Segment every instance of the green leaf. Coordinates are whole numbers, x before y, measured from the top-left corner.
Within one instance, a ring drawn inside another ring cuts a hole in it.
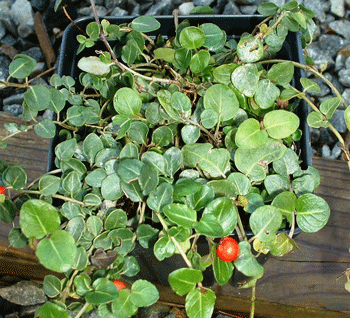
[[[93,283],[92,288],[93,286],[93,291],[87,293],[85,296],[86,301],[91,304],[103,304],[108,303],[118,298],[118,290],[115,285],[112,281],[104,277],[100,277],[102,278],[97,278]]]
[[[23,248],[27,246],[29,242],[27,238],[23,233],[20,227],[12,227],[10,231],[8,237],[9,242],[13,248]],[[1,207],[0,209],[0,214],[1,212]],[[0,218],[1,220],[3,219],[1,218]]]
[[[113,301],[112,304],[112,308],[114,316],[113,317],[117,316],[121,318],[128,318],[132,316],[137,313],[138,307],[133,304],[130,299],[131,294],[130,294],[129,290],[125,289],[123,289],[119,291],[119,293],[118,298]]]
[[[36,251],[36,255],[42,265],[51,270],[61,273],[69,271],[74,263],[75,258],[77,251],[76,243],[72,235],[65,231],[61,230],[55,230],[49,238],[45,238],[38,243]]]
[[[87,253],[87,252],[83,246],[79,246],[77,249],[77,252],[74,264],[72,266],[74,269],[82,271],[87,267],[89,261],[89,257]]]
[[[288,176],[298,171],[300,168],[298,160],[299,160],[298,155],[291,149],[287,149],[283,157],[273,162],[273,168],[275,172],[283,176]]]
[[[239,271],[243,274],[247,276],[254,277],[258,277],[263,275],[264,271],[264,267],[258,263],[257,259],[254,257],[251,251],[251,245],[247,241],[243,241],[239,243],[239,254],[235,261],[234,260],[234,264]]]
[[[207,236],[212,237],[220,237],[224,236],[224,230],[220,223],[216,218],[216,217],[210,214],[209,214],[202,216],[202,217],[199,222],[197,222],[194,226],[195,229],[197,233]]]
[[[104,199],[109,200],[118,200],[122,195],[121,186],[121,182],[119,177],[118,174],[114,173],[110,175],[109,175],[104,179],[103,180],[101,186],[101,193]]]
[[[261,3],[258,8],[257,10],[260,14],[264,16],[268,16],[275,15],[277,12],[279,8],[277,5],[271,2],[266,2],[268,3]]]
[[[307,122],[310,127],[316,128],[320,128],[322,127],[327,128],[329,125],[328,121],[326,120],[322,114],[315,111],[313,111],[309,113],[307,117]],[[346,113],[345,114],[346,116]]]
[[[201,210],[203,208],[210,202],[214,199],[215,194],[213,189],[207,185],[203,185],[200,190],[193,194],[187,197],[190,206],[197,211]]]
[[[157,168],[150,164],[145,164],[142,169],[139,178],[139,183],[142,190],[143,195],[147,195],[148,194],[156,188],[159,182],[158,172]]]
[[[181,114],[183,114],[191,110],[191,106],[192,107],[190,99],[184,94],[180,92],[174,92],[171,97],[171,105],[173,109],[174,109]]]
[[[123,115],[127,117],[133,117],[139,113],[141,109],[142,105],[142,101],[140,96],[133,90],[132,89],[127,87],[122,87],[124,88],[119,89],[114,96],[113,100],[113,104],[116,111],[121,115]]]
[[[113,229],[122,227],[122,228],[126,227],[127,223],[127,217],[126,212],[121,209],[117,209],[110,212],[110,213],[106,219],[105,222],[104,228],[107,230],[111,230]]]
[[[310,79],[306,78],[301,78],[300,81],[304,89],[305,90],[306,90],[310,93],[317,93],[315,94],[321,93],[321,89],[319,85],[314,81]]]
[[[283,62],[273,65],[266,74],[266,77],[271,80],[271,82],[281,86],[286,86],[289,84],[293,77],[294,73],[294,66],[292,62]]]
[[[56,209],[52,205],[47,202],[40,200],[32,199],[25,202],[22,206],[20,212],[19,221],[21,229],[25,236],[29,238],[34,237],[38,239],[42,238],[46,235],[58,229],[61,223],[59,215]]]
[[[229,64],[224,64],[217,67],[213,70],[213,75],[216,80],[217,81],[222,84],[227,85],[229,85],[231,82],[231,75],[232,73],[239,65],[235,63],[231,63]]]
[[[131,140],[139,144],[145,144],[147,140],[147,135],[149,131],[149,129],[147,125],[145,123],[136,121],[134,122],[132,122],[128,131],[127,134]]]
[[[255,64],[248,64],[240,66],[233,71],[231,75],[231,80],[234,86],[242,93],[246,96],[249,97],[253,97],[257,89],[257,85],[259,80],[259,75],[257,67]]]
[[[105,63],[101,61],[99,57],[95,56],[90,56],[88,57],[82,57],[78,62],[77,67],[83,71],[91,74],[98,75],[102,75],[106,74],[110,72],[110,65]]]
[[[214,14],[214,11],[210,6],[206,5],[197,5],[199,6],[195,6],[190,12],[190,15],[210,15]]]
[[[257,38],[251,35],[247,35],[249,36],[243,36],[240,40],[237,46],[237,54],[240,59],[243,63],[252,63],[258,61],[262,58],[264,53],[263,42]]]
[[[45,119],[44,119],[34,126],[34,130],[36,134],[44,138],[52,138],[55,136],[56,132],[56,127],[52,120],[47,118]]]
[[[139,307],[147,307],[152,305],[159,300],[159,293],[157,289],[153,284],[146,280],[139,279],[132,284],[130,297],[130,301],[135,305]]]
[[[348,106],[345,110],[344,114],[345,120],[346,125],[348,130],[350,131],[350,106]]]
[[[13,186],[11,187],[15,190],[19,190],[25,188],[27,183],[27,175],[25,171],[21,167],[17,166],[13,166],[6,168],[4,172],[2,174],[2,178],[4,182],[8,185]]]
[[[76,242],[80,239],[83,234],[84,230],[86,229],[86,225],[84,220],[82,216],[76,216],[72,218],[71,218],[67,225],[65,229],[68,233],[70,233]]]
[[[253,149],[258,147],[262,145],[267,141],[268,137],[267,131],[261,130],[260,124],[257,120],[253,118],[247,119],[239,126],[235,136],[235,142],[238,147],[245,149]]]
[[[50,102],[47,108],[57,113],[63,110],[65,106],[66,102],[64,95],[59,91],[59,90],[51,88],[50,91],[51,97]]]
[[[130,65],[134,63],[141,52],[140,53],[140,49],[137,44],[134,40],[130,40],[126,42],[128,43],[122,47],[122,57],[121,55],[123,62],[124,62]]]
[[[269,195],[273,197],[277,195],[282,192],[289,190],[290,186],[290,182],[287,176],[283,176],[276,174],[270,174],[272,175],[268,175],[264,181],[264,185]]]
[[[42,85],[33,85],[35,86],[30,86],[24,94],[23,96],[24,100],[29,107],[34,110],[39,111],[47,109],[50,103],[51,98],[51,94],[49,90],[49,89]]]
[[[87,26],[86,28],[86,32],[88,36],[89,36],[92,41],[97,41],[99,39],[100,35],[100,25],[98,23],[94,22],[90,22]]]
[[[180,34],[179,39],[181,46],[187,49],[195,49],[200,47],[204,45],[206,38],[205,33],[199,28],[197,27],[191,26],[182,30]]]
[[[198,126],[190,125],[185,125],[181,130],[181,135],[182,139],[185,143],[186,144],[192,144],[196,142],[199,139],[200,135],[200,129]]]
[[[273,255],[276,256],[281,257],[291,252],[293,248],[294,245],[293,242],[289,236],[284,232],[282,232],[276,236],[273,246],[270,251],[272,256]]]
[[[103,222],[99,217],[92,215],[87,219],[86,224],[88,230],[93,236],[97,236],[101,231],[103,226]]]
[[[220,285],[225,285],[231,278],[233,274],[234,266],[232,262],[226,262],[217,257],[216,252],[216,246],[215,244],[212,248],[211,253],[214,261],[212,263],[214,275],[216,282]]]
[[[62,288],[60,279],[53,275],[46,275],[43,282],[43,289],[46,295],[50,297],[51,298],[55,297],[60,293]]]
[[[204,109],[211,109],[215,111],[218,115],[221,121],[226,121],[234,117],[238,110],[239,104],[236,96],[234,92],[230,88],[225,85],[221,84],[215,84],[209,88],[204,95]]]
[[[165,147],[172,143],[173,141],[173,133],[171,129],[167,126],[163,126],[159,127],[155,130],[154,131],[152,135],[152,141],[157,145],[161,147]]]
[[[297,196],[301,196],[302,194],[311,193],[316,187],[314,178],[310,175],[306,174],[304,175],[294,179],[292,182],[292,187],[294,191]]]
[[[263,109],[267,109],[271,107],[275,101],[280,95],[280,91],[271,81],[267,79],[263,79],[258,82],[256,93],[254,97],[254,99],[258,106]]]
[[[82,106],[71,106],[73,107],[69,107],[67,111],[67,119],[71,125],[78,127],[81,127],[88,121],[89,117],[89,113],[86,107]]]
[[[150,164],[157,168],[160,174],[166,175],[167,173],[168,166],[165,157],[156,152],[152,151],[148,151],[144,153],[141,158],[141,161],[146,164]]]
[[[198,142],[197,144],[185,145],[182,149],[183,156],[184,160],[184,165],[192,168],[198,165],[203,171],[209,175],[214,178],[221,177],[225,177],[225,171],[227,170],[230,158],[229,152],[225,149],[211,149],[212,145],[207,143],[203,144]]]
[[[209,52],[205,50],[200,50],[192,56],[190,63],[190,69],[194,74],[200,73],[209,65],[210,57],[211,57]]]
[[[43,318],[70,318],[71,316],[61,307],[51,302],[46,302],[42,307],[40,311],[40,317]]]
[[[145,248],[149,248],[153,246],[156,241],[158,236],[159,230],[154,228],[151,226],[147,224],[143,224],[139,225],[136,231],[136,232],[140,245]]]
[[[154,254],[159,261],[161,261],[174,255],[176,248],[174,244],[170,238],[166,236],[163,236],[156,242],[153,249],[154,253]]]
[[[122,149],[119,156],[120,159],[126,159],[124,158],[133,159],[137,159],[138,157],[138,153],[139,151],[138,146],[137,146],[133,143],[129,142],[131,143],[127,143]]]
[[[165,182],[166,183],[161,183],[157,188],[150,193],[147,199],[147,204],[149,208],[158,212],[162,211],[164,207],[173,202],[173,187],[169,184]]]
[[[57,193],[59,189],[61,181],[61,180],[59,177],[51,175],[45,175],[41,177],[39,181],[39,191],[45,196],[49,196]]]
[[[175,58],[176,62],[180,68],[185,69],[187,69],[190,64],[190,63],[192,56],[192,50],[184,48],[180,48],[175,51]]]
[[[328,221],[330,214],[330,210],[329,206],[326,201],[322,198],[314,194],[309,193],[300,196],[297,200],[296,205],[297,216],[296,219],[298,225],[303,232],[313,233],[318,231],[324,227]]]
[[[73,139],[66,140],[58,144],[55,148],[55,155],[59,160],[63,161],[67,161],[70,159],[71,159],[75,152],[77,146],[77,142],[75,138],[71,138]]]
[[[223,236],[230,235],[233,231],[237,224],[238,215],[237,208],[229,198],[223,197],[219,197],[210,202],[205,208],[202,215],[203,217],[206,215],[211,215],[215,217],[219,222],[224,232]]]
[[[216,24],[210,23],[205,23],[200,25],[200,29],[204,32],[206,38],[204,43],[203,46],[209,48],[213,47],[220,43],[223,36],[223,31]]]
[[[291,112],[284,110],[275,110],[265,114],[263,122],[266,129],[270,137],[277,139],[281,139],[286,138],[290,136],[298,129],[300,122],[298,116]]]
[[[94,133],[92,133],[85,137],[83,144],[83,149],[84,153],[90,164],[91,165],[95,162],[95,158],[97,153],[104,148],[101,139]]]
[[[167,174],[171,177],[179,170],[183,162],[183,157],[182,153],[180,149],[176,147],[171,147],[173,148],[170,148],[165,152],[163,156],[167,163],[167,165],[166,174]]]
[[[154,50],[154,59],[160,59],[165,61],[166,62],[170,63],[174,63],[175,59],[175,50],[171,48],[165,48],[161,47],[163,48],[158,48]]]
[[[282,221],[282,215],[278,208],[271,206],[264,206],[255,210],[250,217],[249,224],[254,234],[260,241],[265,242],[270,242],[274,240],[278,230],[280,228]]]
[[[22,54],[17,54],[12,61],[9,66],[9,75],[14,78],[21,79],[23,79],[29,76],[32,72],[33,71],[36,64],[36,61],[32,58],[26,55]]]
[[[140,267],[135,257],[134,256],[130,256],[125,258],[124,259],[124,264],[122,270],[123,274],[127,276],[128,277],[132,277],[138,274],[140,270]]]
[[[85,178],[85,182],[89,185],[93,187],[101,187],[103,179],[107,176],[107,175],[104,169],[100,168],[97,168],[88,174]]]
[[[178,204],[172,203],[174,204],[168,204],[168,205],[164,207],[163,212],[171,221],[186,228],[191,228],[193,225],[197,220],[197,212],[186,205],[177,203]]]
[[[325,100],[322,102],[319,108],[321,112],[325,115],[327,119],[331,119],[333,116],[335,111],[338,107],[340,104],[340,100],[338,97],[334,97]]]
[[[138,179],[141,173],[141,170],[144,168],[145,164],[139,160],[137,159],[124,159],[122,160],[121,160],[117,167],[117,170],[118,174],[122,181],[126,182],[124,183],[128,183],[130,182]]]
[[[116,125],[119,130],[117,138],[116,138],[117,140],[123,138],[126,134],[129,129],[130,129],[131,123],[131,118],[128,117],[123,115],[118,115],[113,118],[113,125]]]
[[[72,195],[80,191],[82,186],[82,183],[81,183],[79,174],[75,171],[72,171],[66,175],[63,179],[62,182],[62,186],[65,191]]]
[[[192,318],[210,318],[212,315],[214,309],[216,297],[215,293],[212,290],[208,289],[202,291],[199,289],[194,289],[186,295],[186,299],[185,306],[187,315]]]
[[[74,285],[76,289],[77,294],[81,296],[85,296],[88,292],[92,291],[91,283],[91,279],[90,276],[84,273],[81,273],[74,278]]]
[[[227,179],[231,182],[235,193],[241,195],[247,195],[249,192],[251,188],[251,184],[248,178],[243,174],[238,172],[234,172],[229,175]]]
[[[170,273],[168,280],[171,287],[179,296],[183,296],[187,294],[195,289],[197,283],[201,282],[203,280],[203,276],[201,271],[196,269],[190,268],[180,268]]]
[[[257,148],[251,149],[246,149],[238,148],[235,154],[235,163],[239,171],[243,173],[253,181],[263,181],[266,177],[266,173],[268,164],[283,157],[283,156],[287,149],[284,145],[277,141],[272,140],[268,139],[265,144]]]
[[[201,120],[202,124],[205,128],[210,129],[214,127],[217,123],[219,119],[219,114],[215,111],[212,109],[207,109],[203,111],[200,116],[201,116]]]
[[[289,223],[292,223],[293,217],[293,212],[295,211],[295,207],[297,199],[296,195],[292,192],[288,191],[285,191],[276,196],[273,200],[271,204],[272,205],[279,209],[283,216],[287,219]]]
[[[137,31],[145,33],[155,31],[159,29],[161,25],[160,24],[158,20],[151,16],[141,16],[134,19],[133,20],[130,27]]]

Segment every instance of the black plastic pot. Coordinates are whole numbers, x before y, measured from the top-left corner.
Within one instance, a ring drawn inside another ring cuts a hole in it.
[[[58,75],[62,76],[67,75],[73,77],[77,83],[80,71],[77,66],[78,61],[85,56],[96,55],[95,50],[101,49],[106,50],[102,42],[98,43],[92,48],[83,50],[80,54],[76,54],[79,45],[75,37],[81,33],[78,27],[84,30],[89,23],[94,21],[94,17],[86,17],[75,21],[76,26],[71,23],[65,30],[62,41],[58,67]],[[138,278],[144,278],[152,281],[157,281],[168,286],[168,276],[173,270],[187,266],[179,254],[159,262],[155,257],[152,249],[146,250],[137,245],[133,253],[138,260],[141,268]],[[242,33],[247,32],[252,32],[255,26],[263,20],[262,16],[253,15],[243,16],[201,15],[202,16],[179,16],[179,22],[187,18],[193,26],[209,22],[217,25],[226,32],[227,36],[239,39]],[[300,128],[303,133],[298,145],[302,162],[302,169],[306,169],[311,163],[311,153],[309,128],[307,124],[306,119],[308,112],[307,105],[302,101],[296,110],[296,113],[300,119]],[[298,33],[289,33],[281,51],[277,54],[277,58],[303,63],[303,57],[301,43]],[[169,38],[175,35],[175,29],[174,18],[171,16],[154,16],[161,24],[161,28],[150,36],[160,34]],[[54,160],[54,148],[58,141],[54,138],[51,142],[48,159],[48,171],[55,169]],[[110,23],[115,24],[130,23],[134,17],[101,17],[101,19],[106,18]],[[210,266],[204,273],[204,285],[209,286],[214,283],[214,276]],[[202,255],[209,253],[208,243],[204,239],[198,241],[198,252]],[[293,84],[297,89],[302,90],[300,83],[300,79],[302,76],[302,71],[296,68],[294,75]],[[234,286],[248,278],[237,272],[231,282]],[[262,264],[266,261],[267,257],[264,254],[257,259]],[[295,232],[296,235],[301,232],[298,227]],[[248,233],[248,237],[253,235],[252,233]],[[235,238],[238,239],[235,235],[231,235]]]

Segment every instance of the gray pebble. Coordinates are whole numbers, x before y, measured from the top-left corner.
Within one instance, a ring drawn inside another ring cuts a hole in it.
[[[6,28],[2,21],[0,19],[0,41],[6,34]]]
[[[178,7],[179,11],[179,15],[189,15],[189,13],[193,10],[195,6],[194,6],[193,2],[186,2],[182,4]]]
[[[30,35],[34,33],[34,26],[26,23],[24,23],[19,25],[17,31],[18,31],[18,35],[22,38],[26,38]]]
[[[350,69],[350,57],[348,57],[347,59],[346,57],[345,63],[345,67],[346,69]]]
[[[328,26],[338,34],[343,36],[347,39],[350,40],[350,21],[346,20],[338,20],[331,22]]]
[[[272,0],[268,1],[271,2],[277,5],[277,6],[281,6],[285,4],[286,1],[284,0]]]
[[[2,37],[1,43],[3,44],[7,44],[12,46],[16,44],[17,41],[16,38],[9,34],[7,35],[3,38]]]
[[[0,80],[5,81],[9,75],[9,71],[8,70],[10,63],[10,61],[4,56],[0,56]]]
[[[347,131],[347,127],[345,121],[344,114],[344,110],[341,110],[337,109],[334,114],[332,118],[330,120],[331,124],[333,125],[338,132],[343,133]]]
[[[345,64],[347,57],[341,54],[338,54],[335,60],[335,71],[338,71],[344,68],[345,66]]]
[[[172,0],[165,0],[161,1],[152,6],[145,14],[148,15],[152,16],[155,15],[167,15],[171,14],[173,8],[172,4]]]
[[[340,17],[344,17],[345,13],[345,7],[344,0],[330,0],[331,4],[331,12],[336,15]]]
[[[241,14],[240,10],[239,9],[235,3],[231,2],[229,2],[224,8],[223,14],[226,15],[232,15]]]
[[[328,145],[323,145],[322,147],[321,154],[322,152],[322,157],[329,158],[331,158],[331,151]]]
[[[335,35],[331,35],[325,34],[326,35],[321,35],[316,43],[320,49],[329,53],[332,57],[333,58],[335,57],[337,52],[343,48],[348,44],[349,44],[349,41],[343,39],[339,36]]]
[[[196,6],[209,6],[216,0],[193,0],[193,4]]]
[[[46,0],[31,0],[31,4],[33,8],[34,9],[39,11],[42,12],[49,6],[50,2]]]
[[[341,155],[342,151],[339,147],[337,143],[333,148],[332,151],[331,155],[332,159],[336,159]]]
[[[315,18],[319,20],[321,22],[325,22],[326,18],[325,7],[324,9],[323,3],[319,0],[304,0],[304,6],[314,11],[315,15]]]
[[[350,69],[343,69],[338,72],[339,80],[339,82],[343,85],[347,87],[350,87]]]
[[[78,14],[82,16],[89,16],[93,15],[93,11],[91,7],[85,7],[78,9]],[[101,6],[96,6],[96,10],[98,15],[101,16],[106,15],[108,10],[105,7]]]
[[[247,15],[251,15],[257,13],[257,8],[259,7],[255,5],[248,5],[244,6],[240,6],[239,10],[244,14]]]
[[[125,10],[119,7],[116,7],[111,13],[110,15],[113,16],[126,16],[128,15],[128,11]]]
[[[38,47],[33,47],[27,50],[22,52],[22,54],[25,54],[31,57],[38,62],[42,62],[46,60],[45,59],[44,55],[41,50],[41,48],[37,46]]]
[[[338,80],[337,76],[334,76],[327,72],[328,73],[324,73],[324,75],[334,86],[339,92],[341,94],[343,92],[344,88],[340,83]],[[335,92],[334,93],[332,89],[331,91],[332,95],[336,95]]]
[[[345,100],[347,102],[347,106],[350,105],[350,88],[348,88],[344,90],[342,94],[342,96]]]
[[[15,94],[4,99],[3,100],[3,105],[21,104],[23,103],[23,93],[19,93],[21,94]]]
[[[148,307],[143,307],[139,308],[138,314],[139,318],[158,318],[166,316],[169,312],[171,308],[172,307],[163,304],[157,303],[155,303],[155,304]]]
[[[327,63],[327,69],[331,68],[335,63],[332,57],[332,54],[325,50],[323,50],[319,47],[317,42],[313,43],[307,48],[307,50],[308,52],[310,57],[313,59],[316,65],[319,65]]]
[[[312,78],[313,81],[317,83],[320,87],[321,91],[320,93],[316,93],[308,92],[311,96],[319,97],[323,97],[330,93],[331,89],[326,85],[322,79],[318,78]]]
[[[23,113],[23,108],[21,104],[13,104],[9,105],[4,105],[3,110],[5,112],[10,114],[14,116],[17,116]]]
[[[12,5],[10,10],[10,14],[14,22],[18,25],[24,25],[33,26],[34,24],[34,20],[32,8],[30,2],[27,0],[16,0],[14,4]]]
[[[126,0],[105,0],[105,7],[109,10],[113,8],[114,8],[118,7],[126,9],[125,8]]]

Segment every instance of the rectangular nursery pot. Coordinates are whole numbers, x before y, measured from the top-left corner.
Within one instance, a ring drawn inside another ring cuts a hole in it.
[[[80,71],[77,66],[78,61],[85,56],[96,55],[95,50],[98,49],[106,50],[102,41],[89,49],[85,49],[77,55],[78,44],[76,36],[82,33],[77,26],[84,30],[89,23],[94,21],[94,17],[86,17],[75,21],[76,25],[70,24],[66,29],[63,36],[58,67],[58,75],[63,76],[72,76],[78,84]],[[137,245],[134,251],[134,255],[138,259],[141,269],[138,278],[143,278],[168,285],[168,276],[172,271],[181,267],[187,267],[180,255],[176,255],[161,262],[157,260],[153,253],[153,249],[143,249],[141,246]],[[229,38],[239,39],[242,33],[247,32],[252,32],[255,26],[265,18],[257,15],[236,16],[208,15],[202,15],[198,16],[179,16],[179,22],[187,18],[193,26],[203,23],[214,23],[224,30]],[[303,132],[301,140],[298,143],[298,148],[302,162],[302,169],[307,169],[311,164],[311,153],[309,128],[306,121],[308,111],[307,106],[304,101],[301,101],[295,112],[300,119],[300,128]],[[289,33],[281,50],[276,57],[282,59],[290,60],[303,63],[303,58],[301,42],[298,33]],[[175,35],[175,25],[173,16],[154,16],[161,23],[161,27],[157,32],[149,33],[150,37],[159,34],[169,38]],[[55,161],[54,149],[59,140],[52,138],[48,156],[48,171],[55,169],[54,159]],[[135,17],[101,17],[101,19],[106,18],[110,23],[115,24],[130,23]],[[300,79],[302,75],[301,69],[295,68],[294,77],[292,83],[297,89],[302,90]],[[204,285],[209,286],[214,283],[214,277],[210,266],[204,273]],[[209,253],[207,243],[203,238],[203,242],[199,241],[198,244],[199,253],[202,255]],[[231,284],[236,285],[246,278],[241,273],[237,273],[232,280]],[[262,263],[266,262],[266,255],[263,255],[257,259]],[[301,233],[297,227],[295,234]]]

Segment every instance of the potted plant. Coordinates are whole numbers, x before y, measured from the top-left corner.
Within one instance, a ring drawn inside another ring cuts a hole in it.
[[[300,100],[307,102],[313,110],[307,117],[310,126],[331,128],[342,143],[345,155],[349,153],[341,136],[328,121],[340,103],[345,103],[340,94],[317,107],[307,96],[306,92],[320,90],[316,83],[306,78],[300,78],[300,69],[305,69],[324,79],[331,88],[336,89],[317,69],[289,57],[288,51],[296,48],[285,44],[288,32],[301,31],[303,47],[312,40],[316,28],[312,19],[313,13],[293,0],[280,8],[270,2],[261,4],[258,11],[269,18],[251,17],[258,24],[236,39],[222,29],[231,27],[225,22],[220,28],[216,23],[174,18],[174,35],[168,34],[169,19],[140,16],[118,24],[97,17],[82,28],[77,38],[79,45],[73,61],[62,52],[59,74],[51,77],[51,89],[38,85],[31,86],[27,82],[13,83],[10,79],[28,79],[35,63],[29,56],[17,55],[9,67],[10,78],[1,85],[24,87],[24,118],[36,122],[23,128],[8,123],[9,135],[1,140],[1,145],[6,147],[6,138],[32,128],[41,136],[52,140],[50,172],[28,185],[24,169],[1,162],[1,192],[0,218],[10,224],[19,213],[19,227],[14,227],[9,234],[10,243],[17,248],[30,243],[42,265],[65,276],[62,280],[51,274],[44,279],[44,290],[51,300],[44,304],[38,315],[68,317],[67,309],[77,312],[77,317],[96,308],[100,317],[131,317],[141,307],[150,305],[158,300],[158,292],[154,284],[141,275],[138,255],[142,249],[150,252],[159,263],[170,258],[175,266],[168,278],[169,284],[178,295],[185,296],[188,317],[211,317],[215,304],[215,293],[202,282],[206,270],[212,270],[217,284],[227,284],[232,278],[234,269],[250,278],[242,287],[252,287],[252,318],[254,314],[255,284],[265,271],[256,257],[270,253],[279,257],[289,253],[295,245],[293,238],[297,228],[305,232],[316,232],[326,225],[330,212],[329,206],[323,199],[312,193],[320,181],[318,171],[309,165],[307,126],[303,124],[306,114],[298,106]],[[37,114],[47,109],[53,110],[54,118],[36,121]],[[286,60],[279,60],[280,49],[287,51]],[[172,261],[179,254],[182,262]],[[72,51],[70,40],[65,46]],[[203,242],[208,250],[202,253]]]

